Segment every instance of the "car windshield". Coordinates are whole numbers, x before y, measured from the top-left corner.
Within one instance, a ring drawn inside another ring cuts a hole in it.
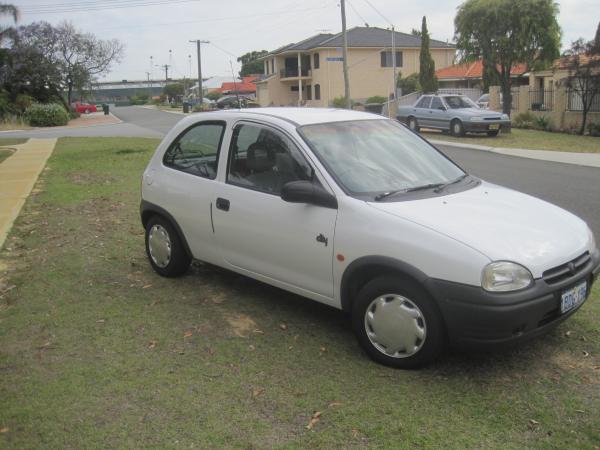
[[[443,96],[444,100],[449,108],[453,109],[472,108],[478,108],[478,106],[469,98],[465,96]]]
[[[300,132],[311,148],[346,192],[352,195],[370,198],[386,192],[409,190],[428,185],[440,184],[452,182],[465,174],[462,170],[425,141],[396,122],[385,119],[377,119],[307,125],[300,128]]]

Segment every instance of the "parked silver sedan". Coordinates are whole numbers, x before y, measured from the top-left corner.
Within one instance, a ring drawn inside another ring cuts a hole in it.
[[[462,136],[467,132],[486,133],[490,136],[497,136],[501,129],[510,127],[510,118],[505,114],[488,110],[480,109],[475,102],[463,95],[424,95],[412,106],[402,106],[397,109],[397,120],[407,124],[412,130],[417,131],[421,128],[430,128],[450,131],[454,136]]]

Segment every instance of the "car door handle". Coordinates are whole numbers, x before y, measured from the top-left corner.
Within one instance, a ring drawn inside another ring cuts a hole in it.
[[[222,198],[217,198],[216,203],[216,207],[224,211],[229,211],[230,207],[230,201],[226,199]]]

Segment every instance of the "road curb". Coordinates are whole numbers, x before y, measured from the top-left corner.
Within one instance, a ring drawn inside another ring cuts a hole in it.
[[[541,150],[522,149],[516,148],[494,147],[471,144],[466,144],[435,140],[427,140],[431,143],[435,145],[459,148],[463,148],[481,151],[485,151],[508,156],[512,156],[538,160],[582,166],[600,168],[600,154],[592,153],[581,153]]]

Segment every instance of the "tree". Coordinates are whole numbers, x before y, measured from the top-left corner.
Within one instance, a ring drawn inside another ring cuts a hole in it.
[[[414,73],[402,79],[402,73],[399,71],[397,79],[397,87],[402,89],[402,95],[407,95],[414,92],[421,90],[421,86],[419,82],[419,74]]]
[[[579,134],[584,134],[588,113],[593,103],[595,98],[600,97],[600,37],[597,32],[596,38],[592,41],[586,42],[582,39],[573,42],[570,49],[565,52],[558,65],[557,69],[567,69],[568,75],[563,82],[567,89],[581,98],[583,108],[582,111],[582,121]]]
[[[468,0],[459,6],[455,21],[455,38],[462,63],[483,59],[490,71],[496,75],[499,81],[503,95],[503,112],[510,114],[512,102],[510,73],[513,66],[518,63],[525,63],[531,68],[537,63],[547,64],[559,56],[560,38],[561,32],[557,21],[558,5],[551,0]]]
[[[429,50],[429,42],[430,40],[425,15],[422,20],[421,39],[420,62],[419,81],[424,92],[433,92],[437,91],[438,87],[437,79],[435,75],[435,64]]]
[[[257,59],[268,54],[268,50],[262,50],[260,51],[252,51],[245,54],[236,59],[242,64],[241,69],[239,73],[240,77],[248,76],[254,74],[264,74],[264,66],[263,61],[258,61]]]
[[[0,17],[8,16],[12,17],[13,21],[17,23],[20,14],[18,8],[11,4],[0,3]],[[12,27],[6,27],[2,26],[0,29],[0,44],[4,43],[7,40],[14,40],[16,34],[16,30]]]
[[[497,75],[497,71],[494,69],[494,65],[486,59],[482,59],[482,71],[483,91],[488,92],[490,86],[497,85],[499,84],[499,79]]]
[[[412,28],[411,33],[413,36],[417,36],[420,37],[421,35],[421,31],[415,28]]]
[[[183,84],[178,82],[179,83],[173,83],[165,85],[163,89],[163,94],[169,99],[180,97],[184,95],[184,88]]]
[[[60,88],[67,96],[66,106],[71,104],[74,90],[82,90],[87,86],[98,76],[108,72],[113,64],[119,61],[123,53],[123,46],[118,40],[101,40],[92,34],[78,31],[71,23],[63,22],[56,27],[44,22],[39,22],[19,28],[19,38],[23,47],[30,47],[34,49],[39,49],[48,66],[54,66],[60,77]]]

